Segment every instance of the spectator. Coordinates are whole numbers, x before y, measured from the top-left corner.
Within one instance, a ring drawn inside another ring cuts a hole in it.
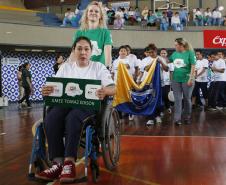
[[[107,12],[108,20],[108,25],[113,25],[114,24],[115,16],[115,11],[111,8],[113,7],[110,7]]]
[[[73,23],[72,22],[75,17],[75,13],[73,11],[72,12],[70,8],[67,8],[67,10],[65,14],[65,16],[63,20],[63,24],[61,26],[65,27],[68,23],[72,25]]]
[[[62,54],[57,54],[56,59],[56,61],[53,67],[54,71],[55,75],[56,74],[58,70],[63,63],[64,62],[64,58],[63,58]]]
[[[146,20],[147,22],[149,10],[147,6],[146,5],[142,11],[141,16],[142,14],[142,19]]]
[[[195,25],[198,26],[203,26],[203,15],[199,8],[197,8],[195,13],[194,16]]]
[[[121,15],[117,14],[115,19],[114,22],[114,29],[123,29],[124,25],[123,20],[120,16]]]
[[[171,21],[173,14],[173,12],[170,6],[167,10],[167,14],[169,25],[170,27],[171,25]]]
[[[180,5],[179,15],[180,21],[180,22],[183,26],[184,28],[187,24],[188,16],[188,12],[187,11],[183,5]]]
[[[112,63],[112,55],[111,57],[112,49],[112,39],[110,31],[107,28],[107,22],[106,13],[102,5],[102,3],[96,1],[92,1],[87,7],[84,11],[83,15],[81,19],[81,24],[80,28],[75,34],[73,40],[77,40],[75,39],[81,36],[89,37],[88,38],[90,39],[93,46],[92,55],[91,59],[94,61],[103,63],[104,64],[109,67]],[[73,60],[73,55],[70,55],[70,56],[69,60]]]
[[[137,22],[141,22],[141,14],[138,7],[136,7],[135,10],[135,18]]]
[[[157,9],[155,9],[156,21],[157,22],[159,23],[162,17],[162,12]]]
[[[135,12],[131,6],[128,11],[128,21],[130,25],[134,25],[134,24],[136,21]]]
[[[205,12],[204,13],[204,25],[207,26],[211,26],[212,24],[212,11],[211,13],[210,8],[207,8]]]
[[[191,123],[192,104],[191,99],[193,89],[194,85],[195,75],[195,67],[196,61],[194,53],[192,48],[188,42],[184,39],[182,38],[179,38],[175,39],[175,45],[176,51],[170,56],[169,61],[174,64],[174,67],[172,83],[172,87],[175,100],[174,111],[174,122],[177,126],[182,124],[181,118],[182,120],[182,100],[183,98],[184,106],[184,111],[183,113],[184,123],[189,124]]]
[[[160,20],[160,30],[163,31],[168,31],[169,23],[168,22],[167,13],[165,12],[164,11]]]
[[[154,14],[153,13],[151,10],[149,10],[147,18],[147,26],[156,26],[156,15]]]
[[[179,17],[179,13],[177,12],[175,12],[174,16],[172,18],[172,26],[174,31],[182,31],[183,29],[183,25],[182,25]]]
[[[24,96],[18,101],[19,105],[19,108],[23,107],[21,105],[21,103],[25,100],[26,100],[27,106],[27,108],[31,108],[31,103],[29,99],[30,94],[34,91],[33,90],[31,78],[31,74],[29,70],[30,69],[30,65],[29,63],[25,63],[23,66],[22,75],[22,85],[24,89]]]
[[[220,11],[219,12],[218,8],[214,9],[213,8],[212,15],[212,25],[216,26],[220,26],[222,23],[222,15]]]
[[[121,7],[119,7],[115,14],[115,17],[119,15],[123,22],[123,25],[125,21],[124,17],[124,14]]]

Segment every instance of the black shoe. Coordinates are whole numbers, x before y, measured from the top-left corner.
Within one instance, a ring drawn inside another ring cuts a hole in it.
[[[181,120],[180,120],[173,122],[177,125],[182,125],[182,124]]]
[[[184,122],[186,124],[191,124],[191,122],[192,124],[191,119],[185,119]]]

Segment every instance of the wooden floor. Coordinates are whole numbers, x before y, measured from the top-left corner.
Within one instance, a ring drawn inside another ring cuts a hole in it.
[[[101,164],[101,176],[98,184],[101,185],[192,185],[226,185],[226,112],[207,112],[196,110],[193,113],[193,124],[177,126],[171,123],[171,115],[165,114],[163,123],[148,128],[145,126],[146,118],[136,117],[134,121],[128,121],[128,119],[124,119],[122,125],[121,150],[121,156],[119,165],[116,170],[112,172],[108,171]],[[31,110],[18,110],[15,104],[0,110],[0,185],[35,185],[40,183],[27,181],[28,166],[29,158],[31,151],[32,136],[31,129],[34,122],[41,118],[42,114],[42,104],[35,104]],[[58,181],[50,184],[59,185]],[[91,178],[88,183],[81,184],[92,184]]]

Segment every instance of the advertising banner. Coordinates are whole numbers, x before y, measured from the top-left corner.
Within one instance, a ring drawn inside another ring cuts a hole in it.
[[[204,30],[204,48],[226,48],[226,30]]]

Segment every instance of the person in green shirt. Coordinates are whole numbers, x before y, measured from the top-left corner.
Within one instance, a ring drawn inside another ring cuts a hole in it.
[[[94,1],[89,4],[85,10],[81,19],[81,25],[79,30],[74,34],[73,41],[75,41],[78,37],[83,36],[84,36],[90,39],[92,44],[93,48],[91,59],[93,61],[100,62],[104,64],[109,67],[112,63],[112,37],[110,32],[107,28],[106,18],[106,14],[104,8],[100,2],[99,2]],[[71,54],[70,59],[72,56]]]
[[[172,80],[172,87],[175,100],[174,111],[174,120],[175,124],[181,125],[182,124],[181,120],[182,114],[182,98],[184,101],[184,123],[188,124],[191,123],[191,116],[192,106],[191,99],[192,93],[194,86],[195,74],[195,70],[196,58],[193,50],[191,46],[185,39],[181,38],[177,38],[175,41],[175,45],[176,51],[170,56],[169,61],[170,62],[174,64],[174,68]]]

